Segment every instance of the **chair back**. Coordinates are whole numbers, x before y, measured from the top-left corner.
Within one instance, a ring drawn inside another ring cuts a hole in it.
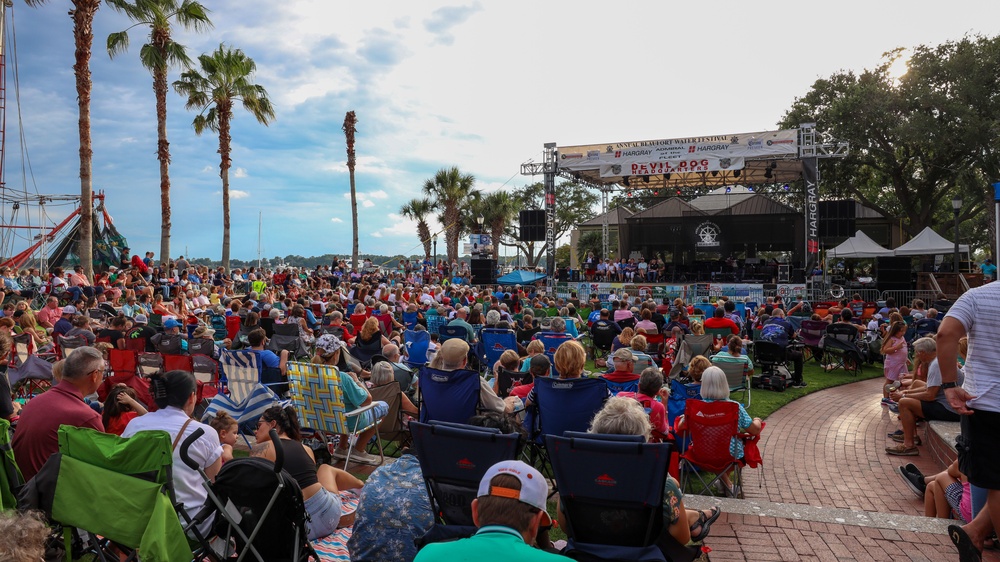
[[[480,375],[475,371],[466,369],[453,371],[446,371],[425,366],[419,372],[419,385],[421,396],[420,421],[426,423],[432,420],[459,423],[463,423],[476,414],[480,401]]]
[[[829,324],[823,321],[811,320],[803,320],[798,334],[799,340],[805,345],[809,347],[818,347]]]
[[[729,401],[721,401],[707,402],[695,399],[688,399],[685,408],[685,420],[687,431],[690,435],[690,444],[682,456],[695,465],[712,472],[720,473],[727,469],[735,460],[730,452],[730,445],[732,438],[738,436],[739,404]]]
[[[439,327],[440,343],[443,343],[449,339],[458,338],[469,342],[469,331],[464,326],[456,325],[452,325],[443,325]]]
[[[710,303],[695,303],[693,306],[696,311],[700,311],[700,314],[708,318],[713,317],[716,307]]]
[[[227,318],[223,315],[211,314],[210,321],[211,326],[214,331],[213,338],[218,341],[222,341],[228,337]]]
[[[106,400],[110,391],[118,384],[123,384],[135,391],[138,401],[145,405],[148,411],[157,411],[157,406],[149,390],[149,379],[139,376],[139,355],[136,351],[127,350],[109,349],[108,373],[97,392],[98,398],[102,401]]]
[[[608,353],[611,350],[614,340],[618,335],[610,324],[606,326],[598,326],[597,329],[591,328],[591,333],[593,346],[597,349]],[[647,342],[650,337],[651,336],[647,335]]]
[[[163,327],[163,318],[162,314],[151,313],[149,316],[149,320],[148,325],[153,328],[160,331]]]
[[[626,547],[646,547],[654,544],[663,528],[663,483],[667,476],[673,444],[663,443],[655,444],[623,440],[621,435],[578,434],[571,432],[564,436],[546,436],[546,446],[560,494],[560,501],[567,524],[565,531],[571,540],[593,544]],[[635,474],[642,474],[643,478],[634,478]]]
[[[557,349],[561,344],[571,339],[566,333],[546,332],[539,332],[534,338],[541,341],[544,347],[544,353],[549,359],[551,367],[551,375],[558,378],[559,374],[555,366],[554,356]]]
[[[690,383],[686,384],[682,383],[676,379],[670,379],[670,395],[668,400],[667,409],[668,423],[669,427],[673,427],[675,419],[680,415],[684,414],[687,400],[691,398],[701,400],[700,390],[702,386],[698,383]]]
[[[617,382],[604,378],[608,389],[614,396],[621,392],[631,392],[633,393],[638,392],[639,381],[639,377],[637,377],[633,380],[621,382]]]
[[[163,370],[167,372],[175,370],[179,370],[189,372],[193,372],[193,360],[191,355],[163,354]]]
[[[480,333],[486,359],[486,363],[490,368],[499,360],[500,356],[504,351],[509,350],[517,351],[517,344],[516,333],[512,330],[506,329],[484,328]]]
[[[524,384],[530,384],[533,380],[533,374],[523,371],[513,371],[505,369],[501,369],[497,375],[497,393],[499,397],[504,398],[508,397],[512,389],[516,386]]]
[[[260,384],[261,362],[257,353],[247,350],[221,350],[220,365],[221,373],[225,377],[230,397],[235,403],[240,403]]]
[[[135,351],[137,353],[142,353],[147,351],[147,342],[146,338],[142,337],[137,337],[133,338],[129,337],[125,337],[125,345],[127,350]]]
[[[476,427],[462,424],[411,422],[410,427],[413,437],[413,445],[418,457],[436,521],[449,525],[474,525],[471,514],[471,503],[477,496],[480,481],[490,467],[499,462],[517,458],[521,440],[517,434],[501,434],[497,429]]]
[[[182,354],[182,336],[179,334],[175,334],[161,333],[158,341],[154,344],[157,351],[162,354]]]
[[[705,332],[707,335],[711,335],[716,339],[721,339],[724,341],[728,341],[729,337],[733,335],[731,329],[727,328],[705,328]]]
[[[447,318],[436,314],[432,315],[427,315],[426,318],[428,331],[432,333],[436,333],[440,334],[440,327],[445,325],[447,322]]]
[[[273,327],[274,336],[292,336],[299,337],[299,325],[294,322],[289,322],[284,324],[275,324]]]
[[[393,381],[389,383],[369,389],[373,401],[381,401],[387,403],[388,409],[383,421],[379,426],[378,433],[380,438],[386,441],[393,441],[398,439],[401,433],[405,431],[400,413],[402,402],[402,391],[398,382]]]
[[[683,344],[687,347],[691,357],[702,355],[709,358],[711,350],[714,343],[714,336],[707,333],[701,335],[687,334],[683,336]]]
[[[242,320],[239,315],[233,314],[233,315],[226,317],[226,337],[231,340],[235,340],[239,331]]]
[[[15,367],[24,364],[28,357],[34,353],[34,347],[33,336],[29,333],[20,333],[12,336],[13,343],[12,348],[11,366]]]
[[[404,334],[404,343],[407,353],[407,363],[415,365],[422,365],[427,363],[427,353],[430,342],[430,332],[426,331],[420,331],[406,330]]]
[[[206,338],[197,338],[188,341],[188,354],[193,355],[206,355],[210,357],[214,355],[215,345],[214,340]]]
[[[407,330],[414,330],[418,322],[419,314],[418,312],[402,312],[402,320]]]
[[[260,323],[259,327],[264,329],[266,335],[269,339],[274,336],[275,319],[265,316],[260,319]]]
[[[137,352],[140,374],[145,377],[161,373],[163,372],[163,358],[160,353],[152,352]]]
[[[57,334],[55,338],[59,352],[59,358],[65,358],[76,349],[87,345],[87,340],[81,336],[62,336]]]
[[[199,391],[199,399],[206,398],[210,398],[217,394],[219,385],[218,376],[219,367],[217,362],[211,356],[199,354],[191,356],[192,362],[192,371],[198,383]]]
[[[292,403],[302,427],[324,432],[345,435],[351,434],[347,424],[339,371],[333,366],[299,362],[288,362],[289,391]]]
[[[592,418],[602,407],[608,395],[607,381],[602,378],[589,378],[559,379],[551,377],[537,377],[535,381],[534,391],[536,397],[532,433],[538,439],[545,435],[562,435],[566,431],[586,431]]]
[[[730,391],[740,390],[748,387],[749,383],[746,369],[747,365],[742,362],[725,362],[721,361],[717,362],[713,361],[713,365],[722,369],[726,376]]]
[[[131,350],[121,350],[113,348],[107,351],[109,355],[108,364],[108,371],[111,376],[135,376],[138,372],[138,353]]]
[[[852,324],[836,323],[827,325],[826,330],[826,334],[845,342],[854,343],[857,339],[860,331]]]
[[[636,324],[636,321],[634,317],[629,317],[617,321],[618,325],[623,329],[627,327],[635,329],[634,328]]]

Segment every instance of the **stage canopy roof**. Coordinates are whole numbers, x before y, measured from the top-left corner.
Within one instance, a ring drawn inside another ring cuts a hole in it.
[[[953,241],[949,241],[937,233],[929,227],[927,227],[912,239],[894,250],[894,255],[899,256],[928,255],[954,254],[955,245]],[[960,245],[959,248],[960,253],[968,253],[969,249],[968,245]]]
[[[886,249],[875,242],[863,232],[858,230],[855,236],[848,239],[828,252],[826,257],[851,258],[862,258],[887,257],[895,255],[893,250]]]
[[[497,283],[506,285],[513,284],[530,284],[546,278],[545,274],[522,270],[515,270],[497,279]]]
[[[563,173],[593,185],[607,185],[616,184],[637,189],[648,188],[716,187],[738,184],[786,183],[801,179],[802,166],[798,158],[798,129],[698,137],[610,143],[557,147],[559,169]]]

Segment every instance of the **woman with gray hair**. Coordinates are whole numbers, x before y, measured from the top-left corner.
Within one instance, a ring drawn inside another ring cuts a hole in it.
[[[663,510],[664,524],[672,537],[682,544],[701,541],[707,537],[711,525],[722,512],[718,507],[702,512],[686,509],[682,501],[683,495],[677,481],[668,475],[664,485],[664,497]],[[628,435],[639,435],[648,441],[651,431],[651,425],[648,416],[640,403],[633,398],[623,397],[612,397],[606,401],[604,406],[594,417],[588,432],[595,434]],[[560,527],[566,529],[563,511],[559,508]]]
[[[396,382],[393,365],[387,361],[382,361],[372,366],[370,381],[375,389]],[[419,409],[416,407],[405,393],[400,392],[401,399],[400,404],[400,410],[414,416],[419,415]]]

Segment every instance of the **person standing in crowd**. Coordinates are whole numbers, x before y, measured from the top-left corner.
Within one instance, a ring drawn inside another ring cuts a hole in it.
[[[976,562],[980,560],[983,541],[993,533],[995,524],[1000,521],[1000,443],[1000,399],[1000,349],[995,345],[996,334],[1000,333],[1000,284],[990,283],[962,294],[951,307],[941,324],[936,337],[942,389],[950,405],[961,417],[961,433],[958,449],[961,472],[967,476],[972,488],[972,521],[964,526],[951,525],[948,529],[949,535],[959,551],[961,562]],[[959,340],[968,336],[968,353],[964,366],[964,384],[958,387],[958,356]]]

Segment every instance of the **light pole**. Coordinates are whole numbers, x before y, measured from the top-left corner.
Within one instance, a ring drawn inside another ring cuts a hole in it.
[[[482,214],[478,214],[475,219],[477,226],[478,230],[477,235],[478,233],[478,245],[476,246],[477,250],[476,254],[478,257],[482,257],[482,240],[483,228],[485,220],[484,216]]]
[[[961,275],[960,268],[959,230],[959,222],[958,220],[963,201],[960,196],[954,196],[951,201],[953,209],[955,230],[954,255],[954,263],[953,268],[956,275]],[[956,278],[957,287],[959,287],[961,282]]]

